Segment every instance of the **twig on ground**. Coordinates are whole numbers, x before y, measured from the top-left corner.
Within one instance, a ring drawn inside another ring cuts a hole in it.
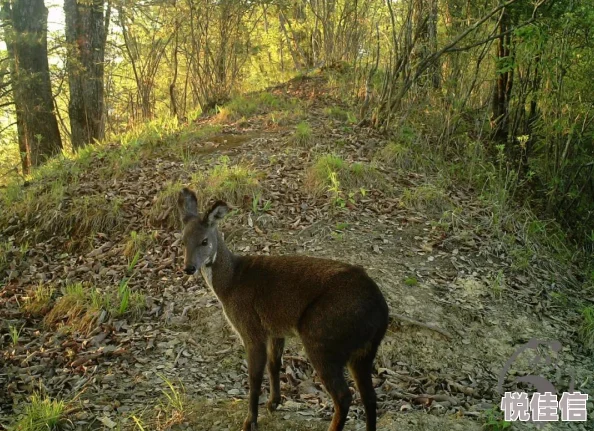
[[[403,315],[391,313],[390,315],[391,317],[410,324],[413,325],[422,327],[439,333],[451,340],[454,337],[450,333],[446,331],[431,324],[424,323],[413,319]]]

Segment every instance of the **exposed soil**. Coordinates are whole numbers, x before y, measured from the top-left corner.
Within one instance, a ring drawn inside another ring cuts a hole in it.
[[[232,164],[244,162],[263,172],[261,209],[253,211],[250,196],[237,214],[230,216],[222,227],[234,252],[278,255],[295,253],[327,257],[364,265],[385,294],[393,315],[407,316],[430,327],[423,327],[394,316],[378,356],[374,380],[379,401],[379,430],[482,430],[487,412],[500,404],[496,383],[506,361],[518,347],[533,338],[561,341],[563,346],[555,365],[531,364],[532,355],[524,353],[507,374],[504,389],[527,388],[514,382],[515,377],[532,373],[548,377],[560,393],[567,390],[573,372],[576,390],[594,395],[594,359],[580,348],[575,331],[578,315],[571,305],[579,290],[572,268],[560,265],[544,256],[536,256],[524,269],[518,269],[504,247],[488,229],[488,213],[471,190],[447,189],[448,204],[462,210],[455,222],[444,224],[441,211],[404,205],[401,194],[433,180],[418,173],[398,171],[378,164],[387,186],[373,190],[338,209],[325,194],[314,196],[305,187],[306,169],[317,155],[334,152],[353,162],[369,162],[386,142],[384,135],[328,117],[323,108],[338,102],[323,94],[322,82],[304,80],[274,90],[302,98],[314,136],[312,149],[302,149],[291,142],[296,119],[280,126],[267,124],[265,115],[225,126],[215,138],[195,140],[190,163],[165,156],[145,158],[127,172],[107,183],[89,170],[80,181],[78,190],[122,197],[124,204],[124,230],[96,234],[85,252],[67,250],[69,238],[53,237],[47,241],[29,244],[29,250],[3,274],[5,285],[0,294],[0,429],[21,413],[32,390],[42,388],[50,396],[73,400],[67,429],[134,428],[133,414],[144,421],[146,429],[173,429],[217,430],[238,429],[246,412],[247,372],[244,349],[226,323],[217,300],[200,280],[183,275],[179,258],[179,232],[165,225],[150,224],[147,217],[156,196],[169,180],[189,181],[192,172],[211,168],[224,153]],[[156,240],[138,262],[130,287],[147,295],[148,309],[139,319],[99,319],[90,334],[67,333],[43,326],[42,317],[24,314],[21,307],[27,290],[41,282],[59,287],[75,281],[86,281],[104,291],[116,289],[130,262],[122,253],[131,231],[156,231]],[[287,344],[282,372],[283,405],[272,416],[261,408],[260,430],[326,430],[333,408],[296,339]],[[163,376],[186,391],[188,414],[177,421],[161,408],[167,388]],[[357,394],[349,415],[348,430],[364,430],[364,412]],[[589,402],[589,423],[554,423],[549,429],[593,429],[594,410]],[[2,239],[23,243],[27,234],[8,226]],[[16,347],[11,344],[9,326],[23,327]],[[560,304],[553,293],[562,292],[568,303]],[[265,211],[262,206],[268,199],[272,205]]]

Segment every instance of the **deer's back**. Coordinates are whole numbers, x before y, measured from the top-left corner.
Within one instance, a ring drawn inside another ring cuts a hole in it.
[[[249,313],[254,320],[244,322],[251,327],[252,333],[260,323],[268,335],[285,336],[297,332],[301,320],[310,309],[320,308],[320,304],[326,304],[318,311],[321,315],[336,313],[348,320],[349,316],[366,319],[366,315],[387,310],[383,296],[375,283],[361,267],[327,259],[314,258],[303,256],[280,256],[276,257],[256,256],[238,257],[231,296],[231,313],[238,315]]]

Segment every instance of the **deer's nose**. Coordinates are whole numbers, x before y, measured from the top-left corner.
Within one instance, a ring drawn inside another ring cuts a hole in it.
[[[196,267],[191,265],[187,266],[186,267],[184,270],[185,273],[189,275],[193,275],[196,271]]]

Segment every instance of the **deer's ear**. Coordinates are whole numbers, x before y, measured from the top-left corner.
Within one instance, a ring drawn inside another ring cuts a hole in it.
[[[197,198],[194,192],[188,188],[183,188],[179,194],[178,199],[178,207],[180,214],[181,219],[183,223],[186,223],[190,218],[198,216],[197,202]]]
[[[215,225],[218,221],[224,218],[224,217],[230,210],[229,206],[225,202],[221,201],[217,201],[205,215],[203,222],[209,226]]]

